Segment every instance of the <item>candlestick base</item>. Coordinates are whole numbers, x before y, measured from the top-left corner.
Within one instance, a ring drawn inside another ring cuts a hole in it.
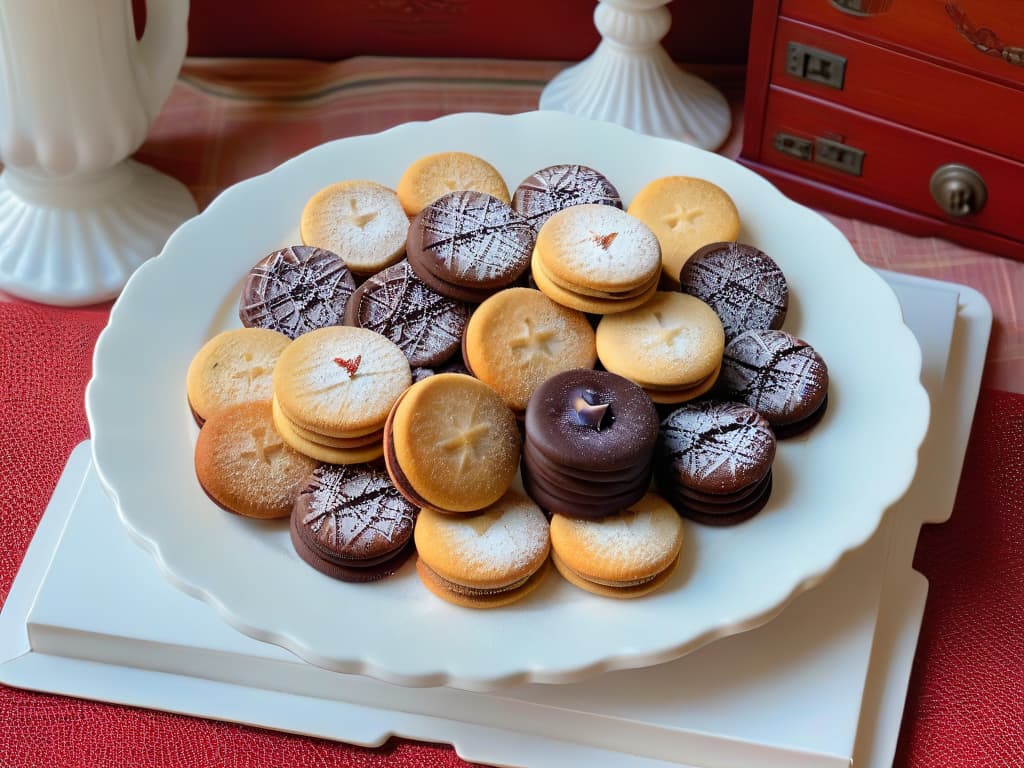
[[[104,172],[81,177],[54,179],[28,174],[9,167],[0,176],[0,290],[27,299],[60,306],[84,305],[112,299],[121,291],[133,271],[144,261],[159,253],[169,235],[186,219],[198,213],[191,193],[181,182],[140,163],[128,159]]]

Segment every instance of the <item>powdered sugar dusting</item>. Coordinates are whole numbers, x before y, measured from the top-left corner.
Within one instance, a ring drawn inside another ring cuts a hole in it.
[[[556,213],[548,221],[539,235],[539,247],[545,265],[550,267],[553,259],[558,261],[558,270],[606,285],[621,285],[631,287],[646,280],[660,268],[661,261],[658,240],[649,227],[637,219],[616,208],[604,205],[591,204],[575,206]]]
[[[575,205],[586,204],[598,204],[622,208],[622,202],[617,190],[605,176],[592,168],[580,165],[560,164],[542,169],[523,181],[514,193],[512,204],[514,208],[526,218],[537,231],[556,212]]]

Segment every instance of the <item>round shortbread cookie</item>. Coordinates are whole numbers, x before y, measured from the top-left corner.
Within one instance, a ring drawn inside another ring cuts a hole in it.
[[[568,308],[590,314],[608,315],[632,310],[644,305],[656,293],[659,283],[657,273],[643,292],[635,297],[614,299],[586,295],[564,289],[553,282],[538,259],[535,251],[532,261],[532,276],[537,288],[554,301]]]
[[[396,487],[435,509],[454,512],[477,511],[497,501],[510,487],[518,468],[521,440],[515,416],[494,390],[476,379],[462,374],[440,374],[422,380],[409,388],[395,405],[385,430],[385,460]]]
[[[590,167],[576,164],[558,164],[541,169],[524,180],[516,189],[512,198],[512,206],[528,220],[536,231],[556,212],[575,205],[588,204],[598,204],[611,206],[621,209],[623,205],[618,191],[603,174]]]
[[[272,407],[275,412],[275,419],[279,418],[287,421],[289,429],[302,439],[331,448],[348,449],[361,448],[376,443],[381,443],[383,436],[383,427],[363,436],[341,438],[328,436],[309,431],[297,426],[281,412],[278,416],[276,412],[280,412],[280,406],[275,396],[272,400]]]
[[[506,183],[501,175],[491,164],[479,157],[468,153],[453,151],[432,154],[419,158],[406,168],[395,190],[408,217],[414,217],[424,208],[441,196],[454,191],[471,190],[488,194],[506,203],[510,203],[510,194]]]
[[[596,204],[587,204],[570,207],[554,214],[545,222],[537,236],[535,258],[556,285],[578,293],[584,288],[604,294],[627,293],[646,285],[657,276],[661,263],[661,250],[655,234],[645,223],[614,207]]]
[[[712,374],[692,386],[679,389],[644,389],[651,400],[658,405],[676,405],[693,400],[711,391],[715,386],[721,371],[721,365],[719,365]]]
[[[733,200],[723,189],[704,179],[681,176],[670,176],[653,180],[640,190],[628,207],[628,213],[645,222],[654,232],[661,246],[663,275],[667,285],[678,288],[680,272],[684,264],[696,250],[710,243],[738,240],[740,230],[740,217]]]
[[[272,393],[272,373],[282,352],[290,343],[290,338],[276,331],[259,328],[242,328],[219,333],[204,344],[190,362],[186,377],[186,391],[188,402],[196,419],[200,424],[218,409],[237,403],[269,400]]]
[[[469,607],[483,607],[505,604],[526,594],[523,587],[546,563],[550,548],[547,520],[539,507],[525,495],[510,490],[496,502],[476,514],[465,516],[446,515],[427,509],[421,510],[417,520],[414,535],[420,566],[418,570],[427,587],[444,599]]]
[[[281,355],[273,373],[273,390],[283,414],[304,430],[333,437],[358,437],[380,429],[392,405],[411,383],[411,370],[406,356],[397,345],[373,331],[345,326],[334,326],[313,331],[294,340]]]
[[[493,388],[514,411],[522,412],[537,386],[554,374],[574,368],[592,368],[596,361],[594,332],[585,315],[556,303],[538,290],[519,287],[504,290],[491,296],[475,310],[466,328],[465,341],[466,362],[476,377]]]
[[[363,463],[376,460],[383,456],[383,440],[374,440],[350,447],[338,447],[327,442],[321,442],[306,437],[310,433],[299,434],[294,425],[281,410],[276,398],[272,402],[272,416],[274,426],[281,438],[293,449],[320,462],[342,465]]]
[[[603,317],[597,326],[596,337],[598,356],[605,368],[650,389],[675,390],[685,389],[702,383],[717,370],[721,363],[724,346],[724,331],[720,319],[708,305],[696,298],[682,293],[657,292],[650,301],[638,309]]]
[[[638,597],[656,590],[667,581],[678,562],[684,536],[683,523],[675,509],[664,498],[648,492],[644,497],[622,512],[597,520],[575,519],[556,514],[551,519],[550,527],[552,558],[556,568],[571,584],[598,595],[619,598]]]
[[[351,273],[340,256],[330,251],[305,245],[297,245],[274,251],[255,264],[243,280],[239,304],[239,318],[244,326],[264,328],[281,332],[292,339],[314,329],[342,323],[347,302],[355,288],[355,282]]]
[[[300,235],[305,244],[324,248],[338,254],[352,272],[365,275],[377,272],[400,259],[403,255],[408,228],[408,219],[395,191],[375,182],[364,180],[351,180],[337,183],[322,189],[308,201],[302,213],[300,224]]]
[[[289,447],[281,438],[273,426],[269,401],[238,403],[215,411],[205,423],[196,441],[194,457],[196,475],[202,488],[215,503],[228,510],[245,516],[265,519],[287,516],[306,477],[316,467],[316,461]]]

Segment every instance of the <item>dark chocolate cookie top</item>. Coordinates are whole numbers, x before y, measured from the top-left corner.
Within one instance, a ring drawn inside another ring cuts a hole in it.
[[[767,420],[754,409],[739,403],[715,401],[688,404],[674,411],[663,421],[655,459],[656,472],[661,483],[710,494],[732,494],[762,480],[770,470],[776,451],[776,439]]]
[[[347,302],[355,288],[355,283],[352,275],[340,256],[328,250],[304,245],[297,245],[272,252],[254,265],[243,281],[239,305],[239,318],[244,326],[264,328],[280,332],[293,339],[309,331],[329,326],[342,324]]]
[[[525,414],[525,439],[542,454],[558,464],[585,470],[610,471],[641,465],[650,460],[658,435],[658,415],[653,403],[640,387],[620,376],[608,372],[589,369],[575,369],[552,376],[536,389],[527,406]]]
[[[406,354],[411,366],[430,366],[447,360],[459,350],[464,329],[469,317],[469,308],[465,303],[443,296],[428,286],[415,274],[407,261],[403,260],[368,278],[353,294],[348,303],[345,318],[345,323],[377,332],[394,342]]]
[[[827,366],[819,354],[806,342],[784,331],[777,330],[745,331],[725,346],[721,371],[717,386],[722,397],[744,403],[761,413],[773,427],[799,422],[812,416],[826,399],[829,383]]]
[[[513,194],[512,207],[523,215],[538,232],[546,220],[555,213],[568,207],[581,204],[600,204],[623,208],[621,198],[616,188],[603,174],[588,166],[569,164],[558,164],[541,169],[523,181]]]
[[[697,250],[684,265],[680,275],[681,291],[699,298],[714,309],[722,321],[727,341],[747,330],[779,329],[782,325],[788,308],[788,287],[786,279],[776,262],[766,254],[752,246],[736,242],[711,243]]]
[[[480,192],[470,191],[457,191],[442,196],[423,209],[411,222],[407,244],[407,256],[417,270],[425,270],[446,283],[473,288],[497,288],[509,285],[518,279],[529,266],[535,238],[534,230],[527,220],[502,200]]]
[[[364,464],[346,465],[322,464],[312,472],[306,484],[299,493],[292,512],[292,520],[297,536],[320,556],[335,562],[355,561],[367,565],[390,556],[407,543],[413,532],[417,509],[396,490],[385,470]]]

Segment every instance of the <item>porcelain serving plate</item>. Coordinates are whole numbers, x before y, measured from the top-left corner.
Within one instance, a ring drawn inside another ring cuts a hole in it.
[[[928,422],[928,399],[919,382],[921,354],[889,286],[858,259],[844,236],[822,217],[786,198],[767,182],[728,159],[675,142],[643,136],[622,128],[551,112],[512,115],[461,114],[325,144],[227,190],[170,238],[160,256],[144,264],[128,282],[97,345],[87,402],[96,468],[124,523],[174,584],[211,605],[223,619],[250,636],[283,646],[314,665],[406,685],[444,685],[480,691],[523,682],[564,683],[607,670],[661,664],[715,639],[763,624],[832,569],[844,553],[866,541],[911,482]],[[491,611],[470,611],[441,602],[422,587],[410,562],[390,579],[362,586],[334,581],[304,564],[290,547],[286,521],[258,522],[226,513],[209,500],[194,478],[193,451],[197,431],[184,396],[187,365],[203,343],[219,331],[240,326],[236,313],[240,281],[252,264],[275,248],[297,243],[299,215],[307,199],[322,187],[341,179],[369,178],[394,187],[405,167],[423,154],[447,150],[469,151],[494,163],[512,188],[538,168],[557,163],[584,163],[605,172],[627,203],[646,182],[663,175],[688,175],[713,180],[734,198],[743,221],[741,238],[774,256],[790,282],[791,304],[785,328],[813,344],[830,366],[829,412],[814,430],[778,445],[772,498],[761,514],[736,528],[708,528],[688,523],[681,565],[664,590],[634,601],[609,600],[579,591],[552,571],[539,589],[523,602]]]

